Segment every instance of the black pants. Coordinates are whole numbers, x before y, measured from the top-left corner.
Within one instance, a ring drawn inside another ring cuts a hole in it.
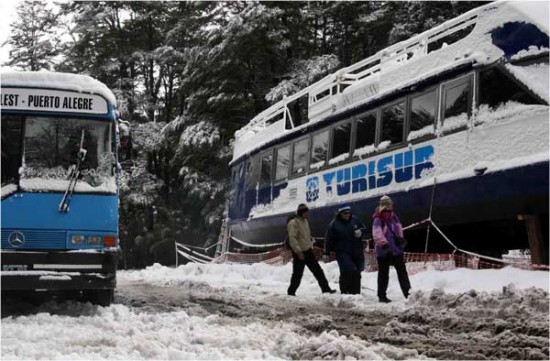
[[[293,272],[291,278],[290,285],[288,289],[288,295],[294,295],[296,291],[300,285],[304,270],[304,267],[307,266],[314,276],[318,282],[322,292],[328,292],[330,289],[330,287],[324,273],[317,260],[314,254],[312,249],[303,252],[304,260],[300,260],[297,255],[293,251]]]
[[[361,273],[364,269],[365,260],[362,252],[358,254],[352,255],[346,252],[336,252],[336,259],[338,263],[340,271],[340,276],[339,280],[340,292],[343,294],[360,294],[361,290]]]
[[[394,264],[393,265],[397,273],[398,278],[400,286],[404,296],[408,298],[409,291],[411,287],[406,268],[403,256],[402,254],[397,256],[377,257],[378,265],[378,288],[377,293],[378,297],[386,297],[386,293],[389,281],[389,273],[390,265]]]

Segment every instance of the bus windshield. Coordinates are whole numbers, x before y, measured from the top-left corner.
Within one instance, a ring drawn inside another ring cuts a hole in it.
[[[50,190],[54,191],[63,190],[69,177],[71,171],[77,163],[79,153],[81,145],[86,154],[80,162],[79,167],[80,174],[76,191],[93,191],[95,187],[100,187],[99,191],[108,191],[112,188],[106,184],[112,182],[114,177],[113,170],[114,156],[111,150],[112,144],[111,124],[107,121],[73,118],[29,117],[25,119],[23,142],[23,159],[21,171],[19,171],[21,187],[25,190]],[[108,189],[104,189],[106,185]]]

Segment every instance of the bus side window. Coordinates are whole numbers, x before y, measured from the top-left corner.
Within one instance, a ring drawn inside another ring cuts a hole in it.
[[[318,169],[324,166],[326,162],[328,153],[329,137],[329,131],[325,129],[325,131],[315,134],[312,138],[311,155],[309,164],[309,168],[313,170]]]
[[[290,145],[288,145],[277,149],[275,177],[275,181],[283,180],[288,177],[289,172],[290,158]]]
[[[443,119],[446,119],[463,114],[470,115],[472,94],[471,85],[471,75],[454,82],[451,82],[443,85]]]
[[[372,112],[362,116],[356,120],[355,145],[355,149],[353,155],[358,156],[369,153],[374,152],[374,147],[376,135],[376,125],[377,119],[376,112]]]
[[[395,104],[387,107],[382,110],[382,115],[381,124],[382,128],[381,135],[381,143],[389,141],[389,145],[393,146],[399,144],[403,142],[404,129],[405,111],[405,101],[400,102]]]
[[[1,126],[1,185],[13,184],[17,183],[19,176],[19,170],[22,161],[21,146],[23,123],[23,118],[19,116],[2,115]]]
[[[333,164],[346,159],[349,158],[350,151],[351,137],[351,122],[348,122],[335,126],[332,131],[332,136],[331,159],[328,164]]]
[[[309,145],[309,138],[304,138],[294,143],[293,162],[291,175],[299,174],[305,171],[307,166]]]

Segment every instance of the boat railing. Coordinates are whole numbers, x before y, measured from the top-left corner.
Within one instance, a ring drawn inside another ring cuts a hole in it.
[[[326,76],[324,78],[291,96],[285,97],[280,101],[260,113],[245,126],[236,132],[236,139],[250,132],[257,133],[275,123],[282,122],[286,129],[293,129],[300,125],[295,125],[289,110],[289,104],[307,95],[308,101],[308,122],[317,121],[337,111],[337,103],[334,98],[339,97],[346,88],[363,81],[366,87],[372,86],[371,95],[377,94],[376,81],[377,76],[403,65],[412,58],[417,59],[443,47],[445,42],[435,43],[443,40],[447,37],[454,42],[466,37],[468,33],[462,34],[458,33],[477,24],[479,12],[487,6],[470,11],[456,18],[450,20],[423,33],[384,49],[374,55]]]

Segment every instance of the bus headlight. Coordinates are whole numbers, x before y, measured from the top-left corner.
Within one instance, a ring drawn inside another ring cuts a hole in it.
[[[106,247],[115,247],[116,245],[116,237],[114,236],[104,236],[103,239],[105,248]]]
[[[71,243],[75,245],[85,244],[84,243],[84,239],[86,238],[82,235],[72,235],[71,238]]]
[[[89,236],[88,239],[88,245],[101,245],[102,239],[102,237],[100,236]]]

